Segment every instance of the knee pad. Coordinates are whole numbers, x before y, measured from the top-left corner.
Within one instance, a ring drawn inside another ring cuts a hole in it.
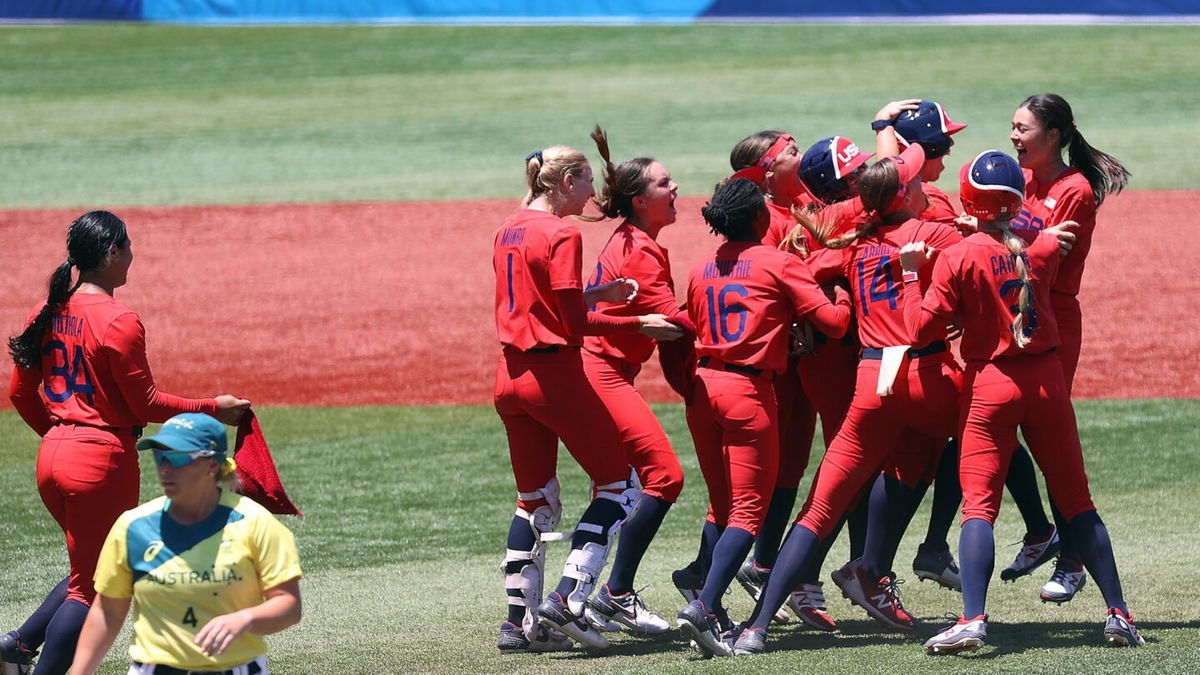
[[[546,486],[530,492],[518,492],[518,499],[523,502],[543,500],[547,503],[534,509],[530,512],[519,506],[516,511],[516,515],[528,519],[536,533],[552,532],[557,526],[562,516],[562,507],[560,499],[560,487],[558,479],[554,476]]]
[[[622,507],[624,514],[621,523],[629,516],[641,496],[641,484],[635,469],[631,467],[629,478],[604,485],[597,485],[593,483],[593,498],[610,500]],[[619,527],[619,523],[614,527]]]
[[[501,564],[501,570],[505,577],[505,589],[509,605],[523,606],[526,610],[522,626],[529,640],[536,640],[538,628],[536,609],[541,602],[544,582],[545,549],[543,542],[543,534],[554,531],[561,518],[561,503],[559,497],[559,484],[556,476],[544,487],[531,492],[518,492],[519,499],[526,502],[544,499],[547,503],[530,511],[517,507],[515,515],[526,520],[533,532],[533,546],[531,550],[507,549],[505,557]]]

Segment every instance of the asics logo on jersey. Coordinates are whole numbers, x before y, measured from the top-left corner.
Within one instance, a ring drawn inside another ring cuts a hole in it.
[[[159,540],[150,543],[150,544],[143,553],[143,560],[149,562],[156,558],[161,551],[164,545],[163,541]]]

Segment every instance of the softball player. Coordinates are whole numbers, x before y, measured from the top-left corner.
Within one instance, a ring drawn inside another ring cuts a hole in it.
[[[847,416],[818,469],[810,495],[784,545],[761,600],[736,644],[738,653],[762,652],[770,613],[805,571],[818,567],[826,549],[822,546],[858,495],[884,470],[890,482],[881,509],[872,509],[862,563],[847,565],[833,577],[847,597],[892,628],[910,629],[914,621],[897,600],[890,564],[900,537],[933,475],[946,439],[952,434],[957,396],[956,379],[945,358],[944,334],[914,342],[905,327],[897,299],[901,281],[895,253],[905,242],[936,239],[939,247],[949,247],[962,239],[952,225],[915,219],[925,202],[919,176],[925,155],[921,145],[913,144],[902,155],[881,161],[866,170],[859,180],[860,198],[870,219],[854,231],[830,239],[815,225],[812,233],[829,249],[849,249],[843,273],[851,279],[863,357],[858,369],[855,395]]]
[[[720,641],[718,619],[713,610],[747,555],[763,522],[778,465],[777,404],[771,379],[786,367],[788,331],[795,316],[805,318],[836,339],[845,331],[850,315],[849,298],[840,291],[836,305],[831,304],[799,260],[775,248],[760,245],[771,219],[760,188],[751,180],[737,177],[720,185],[702,212],[711,229],[727,241],[696,264],[690,272],[687,298],[688,312],[697,329],[696,351],[699,357],[693,405],[687,408],[688,423],[708,488],[714,524],[723,530],[713,549],[711,566],[698,598],[679,611],[678,624],[707,655],[730,655],[730,648]]]
[[[112,213],[92,210],[76,219],[67,231],[67,258],[51,275],[47,300],[34,310],[24,331],[8,341],[15,364],[9,395],[22,418],[41,438],[36,470],[40,497],[65,534],[71,570],[64,593],[60,583],[22,627],[5,635],[0,645],[5,662],[28,665],[44,641],[37,674],[65,673],[71,663],[79,632],[94,596],[93,573],[105,535],[122,512],[138,504],[139,474],[134,442],[147,422],[162,422],[179,412],[207,412],[227,424],[237,424],[250,402],[227,394],[208,399],[186,399],[157,390],[146,356],[145,332],[137,313],[113,299],[115,289],[125,284],[134,256],[125,223]],[[72,269],[78,269],[78,278],[72,283]]]
[[[984,151],[960,171],[960,197],[966,213],[978,219],[979,232],[942,253],[934,265],[932,281],[923,298],[916,281],[931,252],[923,241],[904,246],[899,255],[905,274],[903,297],[906,326],[918,340],[937,333],[952,317],[963,327],[962,355],[967,364],[962,405],[960,475],[964,497],[960,552],[964,610],[958,622],[924,643],[928,654],[946,654],[977,649],[986,641],[985,595],[994,564],[993,524],[999,510],[1003,485],[1019,425],[1071,530],[1072,535],[1109,608],[1103,633],[1109,645],[1132,646],[1143,644],[1124,601],[1109,536],[1091,501],[1075,419],[1061,365],[1053,350],[1060,344],[1056,317],[1050,299],[1062,256],[1076,240],[1067,223],[1049,227],[1028,245],[1008,227],[1021,206],[1025,179],[1016,161],[999,151]]]
[[[1061,264],[1048,296],[1058,322],[1061,344],[1056,353],[1062,365],[1069,396],[1081,349],[1082,319],[1077,296],[1096,221],[1096,211],[1108,195],[1122,191],[1130,174],[1118,160],[1090,146],[1077,128],[1070,105],[1057,94],[1040,94],[1025,99],[1014,114],[1010,138],[1025,178],[1025,196],[1019,215],[1011,221],[1011,229],[1022,236],[1030,236],[1043,229],[1064,222],[1076,222],[1076,243]],[[1055,512],[1058,530],[1046,522],[1030,457],[1022,448],[1014,458],[1008,486],[1027,521],[1025,544],[1014,563],[1002,572],[1002,578],[1014,579],[1029,572],[1053,555],[1058,533],[1062,535],[1061,548],[1054,572],[1039,594],[1044,601],[1060,603],[1070,601],[1086,580],[1079,553],[1062,525],[1061,513]],[[1056,505],[1056,496],[1051,494],[1051,507]],[[1065,149],[1069,161],[1062,161]]]
[[[87,675],[95,672],[119,632],[133,600],[137,602],[130,653],[132,675],[157,675],[200,672],[239,675],[267,675],[265,635],[279,632],[301,621],[300,562],[293,534],[259,504],[235,492],[236,464],[228,454],[226,433],[216,419],[204,414],[181,414],[168,420],[157,435],[138,441],[138,449],[151,450],[164,495],[122,514],[105,540],[96,571],[97,598],[81,634],[72,672]]]
[[[630,286],[624,280],[583,292],[580,231],[564,217],[579,215],[594,195],[591,169],[582,153],[566,146],[554,146],[531,153],[526,159],[527,194],[520,210],[508,218],[495,235],[493,261],[496,278],[494,313],[501,349],[494,390],[495,407],[505,426],[518,494],[516,512],[510,527],[503,568],[510,613],[501,625],[498,646],[502,651],[536,651],[569,648],[569,643],[552,631],[560,630],[589,648],[604,648],[609,642],[584,620],[584,607],[606,563],[612,538],[635,504],[637,495],[619,428],[585,375],[581,350],[584,335],[643,334],[654,339],[674,339],[682,332],[663,315],[619,316],[588,311],[586,305],[604,300],[618,302],[628,299]],[[556,475],[557,448],[560,438],[595,484],[595,496],[575,529],[564,572],[556,590],[541,600],[544,559],[542,535],[555,529],[562,512]]]
[[[609,577],[589,603],[591,610],[606,620],[621,623],[638,635],[664,634],[670,627],[666,620],[649,611],[632,586],[641,559],[683,486],[683,470],[660,423],[633,385],[636,376],[655,348],[655,340],[636,333],[585,337],[582,355],[585,375],[616,422],[631,466],[635,467],[642,489],[638,504],[621,529],[620,540]],[[621,278],[637,282],[638,296],[629,303],[598,302],[593,311],[612,316],[634,316],[640,314],[664,314],[677,323],[688,323],[675,299],[667,249],[656,242],[661,229],[675,222],[677,187],[664,165],[650,158],[635,158],[615,166],[611,163],[607,137],[599,126],[592,134],[605,165],[603,190],[596,203],[603,217],[622,220],[601,252],[589,286],[597,287]]]

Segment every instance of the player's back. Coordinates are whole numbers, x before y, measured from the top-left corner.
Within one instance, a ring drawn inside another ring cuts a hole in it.
[[[47,409],[53,421],[99,427],[134,427],[145,423],[133,415],[123,395],[116,364],[134,350],[144,351],[144,332],[136,313],[109,295],[97,293],[74,293],[61,310],[53,312],[43,342],[41,369]]]
[[[786,366],[786,346],[792,318],[816,307],[824,297],[799,258],[756,242],[727,242],[704,257],[690,270],[687,301],[690,318],[697,327],[697,356],[717,358],[725,362],[770,371],[782,371]],[[812,298],[798,300],[802,294]]]
[[[1059,345],[1058,328],[1049,302],[1050,282],[1058,266],[1058,241],[1052,235],[1041,235],[1023,251],[1032,291],[1032,312],[1023,330],[1030,341],[1023,349],[1018,347],[1011,328],[1019,307],[1019,297],[1022,287],[1014,259],[998,234],[980,232],[967,237],[962,243],[943,252],[935,267],[929,296],[935,304],[948,305],[952,301],[963,329],[961,352],[964,361],[977,363],[1026,354],[1041,354]]]
[[[878,226],[872,235],[859,240],[852,245],[852,251],[845,261],[845,275],[849,279],[858,321],[859,339],[863,346],[880,348],[897,345],[925,346],[913,342],[905,325],[903,307],[899,297],[903,287],[902,272],[898,254],[899,248],[908,243],[923,241],[938,253],[962,241],[963,237],[956,229],[942,222],[932,222],[919,219],[910,219],[899,224]],[[931,266],[927,266],[921,271],[921,288],[923,292],[928,286]]]
[[[554,291],[581,288],[582,242],[578,227],[550,213],[524,208],[510,216],[495,235],[493,263],[496,276],[495,299],[495,315],[498,337],[501,343],[523,350],[558,345],[580,346],[581,338],[569,334],[559,313]]]

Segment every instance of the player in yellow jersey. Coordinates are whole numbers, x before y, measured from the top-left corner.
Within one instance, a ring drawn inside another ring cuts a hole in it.
[[[115,639],[132,603],[134,612],[130,675],[174,675],[191,671],[245,675],[267,674],[264,636],[295,625],[301,618],[300,569],[294,536],[262,506],[230,490],[236,467],[227,453],[227,439],[220,423],[204,413],[185,413],[169,419],[157,435],[139,441],[137,448],[152,451],[164,495],[122,514],[110,532],[101,553],[95,577],[97,598],[88,616],[76,652],[72,673],[94,673]]]

